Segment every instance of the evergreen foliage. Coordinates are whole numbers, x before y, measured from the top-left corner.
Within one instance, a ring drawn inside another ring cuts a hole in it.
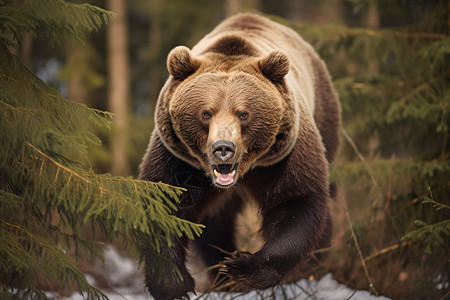
[[[373,29],[328,25],[322,26],[292,22],[274,17],[279,21],[284,22],[296,30],[317,49],[326,62],[334,79],[334,84],[341,101],[343,125],[340,156],[332,171],[331,178],[337,183],[340,197],[337,201],[347,203],[361,252],[362,259],[353,245],[354,240],[350,232],[345,232],[343,241],[335,243],[325,272],[331,271],[337,279],[357,288],[369,289],[370,281],[381,294],[397,298],[425,299],[440,297],[444,294],[450,280],[449,217],[448,211],[450,190],[450,146],[449,141],[450,103],[450,8],[447,1],[409,3],[402,1],[390,1],[388,5],[382,0],[376,1],[380,20],[396,9],[407,16],[421,3],[420,14],[414,21],[410,19],[399,27],[388,27],[382,23],[380,29]],[[435,210],[429,205],[420,205],[422,198],[443,209]],[[439,203],[428,197],[430,189],[435,199],[441,199]],[[358,5],[368,5],[371,1],[356,1]],[[364,273],[362,267],[367,267],[370,277]]]
[[[419,239],[423,241],[426,244],[425,253],[430,254],[432,253],[432,248],[434,247],[445,246],[445,242],[446,236],[450,236],[450,218],[436,223],[428,224],[421,220],[417,220],[414,222],[419,228],[410,232],[403,237],[402,240]],[[433,196],[430,191],[431,197],[425,197],[421,204],[432,204],[436,212],[437,211],[442,210],[446,210],[450,209],[450,206],[440,203],[434,200]]]
[[[86,160],[87,146],[93,144],[100,145],[100,140],[91,132],[96,128],[110,126],[110,114],[62,99],[55,90],[49,87],[23,66],[12,50],[22,33],[28,31],[53,43],[66,41],[71,37],[79,39],[81,34],[95,30],[112,18],[114,14],[89,5],[73,4],[58,0],[25,0],[21,1],[0,1],[0,142],[2,155],[0,161],[0,297],[47,298],[41,289],[43,283],[52,282],[67,290],[73,289],[75,285],[80,292],[86,292],[88,297],[105,298],[101,293],[90,285],[69,254],[74,251],[76,255],[87,254],[99,257],[98,247],[101,243],[84,239],[80,229],[87,226],[98,227],[109,237],[118,236],[135,244],[146,238],[147,247],[155,253],[155,267],[173,270],[172,266],[157,256],[162,243],[170,244],[173,237],[187,236],[190,240],[201,233],[201,226],[177,218],[172,215],[182,190],[168,185],[111,176],[107,174],[96,174],[80,162]]]
[[[39,1],[29,0],[12,1],[2,0],[0,4],[2,8],[0,12],[0,16],[2,33],[0,37],[4,42],[8,43],[10,39],[7,33],[10,31],[14,34],[15,38],[19,37],[21,33],[28,32],[36,36],[44,38],[51,43],[57,43],[67,39],[71,39],[75,38],[81,41],[79,38],[84,34],[96,30],[112,18],[114,14],[88,4],[75,4],[59,0],[43,0]]]

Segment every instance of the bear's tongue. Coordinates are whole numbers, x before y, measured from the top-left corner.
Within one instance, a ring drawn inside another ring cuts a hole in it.
[[[216,184],[222,186],[227,186],[233,184],[235,181],[235,179],[237,164],[233,165],[229,164],[221,164],[217,165],[213,165],[212,168],[213,166],[214,179]]]
[[[234,181],[234,176],[236,172],[234,169],[231,173],[229,173],[223,174],[214,169],[214,174],[216,177],[216,182],[221,185],[229,185],[233,183]]]

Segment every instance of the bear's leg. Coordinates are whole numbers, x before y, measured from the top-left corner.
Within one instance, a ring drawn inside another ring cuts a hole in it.
[[[328,216],[326,221],[326,225],[322,236],[319,241],[318,245],[312,250],[317,250],[329,248],[331,244],[333,232],[333,227],[332,220],[330,216]],[[322,251],[324,252],[315,253],[310,256],[310,258],[308,258],[308,262],[313,264],[314,265],[323,260],[327,257],[328,253],[328,251]]]
[[[187,293],[194,290],[194,282],[185,265],[187,240],[184,238],[180,239],[175,236],[172,241],[173,247],[161,244],[161,257],[154,252],[153,241],[142,233],[142,237],[139,238],[142,244],[139,249],[144,259],[145,265],[144,273],[146,285],[149,291],[155,299],[180,299],[187,298]],[[140,179],[156,182],[162,181],[163,182],[177,185],[175,178],[177,174],[186,174],[191,173],[200,178],[201,173],[179,159],[166,149],[156,133],[152,138],[147,152],[141,165],[140,175]],[[179,209],[176,213],[177,217],[193,221],[195,218],[195,211],[191,209]],[[164,261],[165,257],[167,265],[175,265],[178,269],[182,278],[175,271],[169,272],[170,268],[165,271],[157,267],[162,265],[156,262]],[[193,202],[198,202],[195,198]]]
[[[194,281],[186,269],[185,264],[185,248],[186,240],[174,240],[174,246],[162,248],[161,251],[160,256],[152,251],[146,250],[142,247],[140,251],[144,250],[145,267],[144,271],[145,275],[145,280],[146,286],[153,297],[158,300],[167,299],[189,299],[187,293],[194,290]],[[174,271],[161,273],[157,273],[154,271],[158,268],[156,266],[158,262],[168,265],[171,264],[175,265],[181,273],[182,278],[180,278],[178,273]]]
[[[333,223],[330,215],[328,215],[324,232],[320,240],[316,249],[322,249],[330,247],[332,239],[333,231]],[[329,196],[330,200],[335,201],[336,201],[337,193],[337,187],[335,183],[330,183],[329,186]],[[320,252],[322,253],[317,253],[313,255],[312,259],[316,259],[318,262],[327,256],[328,252]]]
[[[325,228],[328,208],[326,202],[327,196],[315,194],[308,196],[304,195],[297,198],[283,201],[279,204],[262,209],[263,222],[261,230],[266,242],[260,251],[250,255],[246,253],[236,253],[235,257],[226,261],[224,270],[232,280],[238,284],[256,289],[264,289],[278,285],[286,273],[299,263],[317,244],[322,235]]]
[[[218,213],[211,216],[207,216],[201,223],[206,226],[201,236],[195,239],[193,243],[193,254],[200,256],[207,267],[216,265],[224,260],[228,256],[236,250],[234,238],[235,228],[235,222],[236,216],[242,209],[242,203],[241,198],[237,195],[235,193],[228,203]],[[210,271],[211,279],[219,283],[220,279],[217,276],[220,268],[215,268]]]

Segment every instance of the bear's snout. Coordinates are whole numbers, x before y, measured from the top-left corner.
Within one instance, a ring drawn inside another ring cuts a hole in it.
[[[230,159],[235,155],[236,147],[234,143],[230,141],[222,140],[221,140],[214,143],[213,142],[212,148],[212,152],[214,156],[218,158],[224,162]]]

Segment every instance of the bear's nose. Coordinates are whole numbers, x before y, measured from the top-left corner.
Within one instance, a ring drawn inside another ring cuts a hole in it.
[[[234,156],[235,152],[235,145],[232,141],[221,140],[216,142],[212,145],[212,151],[215,157],[216,157],[224,161],[228,160]]]

